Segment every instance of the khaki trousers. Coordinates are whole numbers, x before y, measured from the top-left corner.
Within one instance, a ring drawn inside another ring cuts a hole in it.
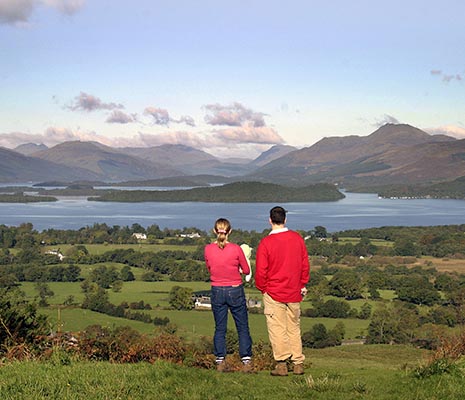
[[[302,345],[300,323],[300,303],[283,303],[275,301],[266,292],[263,296],[264,306],[264,313],[266,317],[269,338],[272,348],[275,361],[283,361],[289,358],[296,364],[304,363],[305,357],[302,351]]]

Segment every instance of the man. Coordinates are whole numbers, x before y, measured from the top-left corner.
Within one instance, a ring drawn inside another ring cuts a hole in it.
[[[256,287],[263,293],[264,311],[266,318],[269,337],[272,346],[274,358],[277,362],[276,368],[270,372],[272,376],[287,376],[288,372],[286,360],[290,358],[293,363],[293,373],[301,376],[304,372],[303,364],[305,357],[302,351],[302,346],[300,324],[300,303],[307,292],[305,286],[309,279],[310,268],[307,250],[303,239],[300,234],[285,227],[286,221],[286,212],[282,207],[276,206],[270,210],[270,222],[272,229],[269,235],[261,240],[257,249],[255,279]]]

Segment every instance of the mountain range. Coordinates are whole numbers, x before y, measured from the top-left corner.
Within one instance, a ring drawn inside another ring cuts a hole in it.
[[[255,159],[238,159],[222,160],[206,152],[184,145],[164,145],[147,148],[114,148],[95,142],[64,142],[48,149],[45,145],[29,144],[22,145],[13,150],[0,148],[0,182],[19,182],[57,180],[70,182],[82,180],[112,182],[153,180],[171,177],[185,177],[199,175],[211,175],[227,177],[229,181],[234,180],[271,182],[298,186],[321,182],[338,183],[346,187],[391,184],[433,183],[450,181],[465,175],[465,141],[442,135],[431,135],[408,124],[386,124],[367,136],[327,137],[311,146],[300,149],[290,146],[278,145],[272,147]]]

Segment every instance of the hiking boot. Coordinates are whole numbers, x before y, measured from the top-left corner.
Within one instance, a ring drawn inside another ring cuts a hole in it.
[[[220,362],[216,364],[216,370],[219,372],[227,372],[227,369],[226,364],[223,360],[223,362]]]
[[[278,362],[274,370],[273,370],[269,373],[273,376],[287,376],[288,374],[287,366],[286,362]]]
[[[243,363],[242,368],[242,372],[245,373],[251,373],[255,372],[253,370],[252,363],[250,362],[246,362],[248,363]]]
[[[298,364],[294,364],[293,370],[293,374],[296,375],[303,375],[304,373],[304,367],[302,363]]]

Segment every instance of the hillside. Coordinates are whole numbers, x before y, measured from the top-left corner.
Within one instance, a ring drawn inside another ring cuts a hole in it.
[[[36,152],[41,151],[48,149],[47,145],[42,144],[38,145],[33,143],[27,143],[18,146],[13,150],[17,152],[27,156],[31,155]]]
[[[118,150],[123,153],[141,158],[155,164],[161,164],[172,167],[186,175],[199,174],[221,175],[228,176],[236,176],[252,171],[247,166],[249,160],[243,160],[239,163],[234,160],[220,160],[208,153],[185,145],[175,144],[167,144],[158,146],[146,148],[132,148],[128,147],[119,149]]]
[[[169,144],[147,148],[113,148],[94,142],[64,142],[54,147],[36,151],[44,145],[27,144],[17,147],[18,151],[33,154],[28,157],[12,150],[2,149],[4,155],[0,162],[0,181],[7,182],[42,181],[61,181],[65,182],[82,181],[118,182],[127,181],[139,182],[169,178],[178,185],[192,180],[183,178],[203,175],[220,177],[222,183],[233,180],[240,181],[255,181],[277,183],[289,186],[300,186],[322,182],[337,183],[349,190],[362,187],[367,188],[377,186],[407,184],[412,185],[448,182],[465,175],[465,141],[442,135],[431,135],[415,127],[404,124],[387,124],[366,136],[327,137],[309,147],[298,149],[291,146],[275,145],[253,160],[245,159],[220,159],[206,152],[188,146]],[[190,187],[204,183],[194,179]]]
[[[81,177],[81,179],[88,179],[108,181],[116,181],[138,179],[151,179],[165,177],[173,175],[179,175],[180,172],[166,164],[157,164],[146,161],[140,158],[124,154],[115,149],[98,143],[73,141],[74,142],[65,142],[46,150],[34,153],[34,157],[60,164],[72,168],[80,168],[84,170],[93,177]]]
[[[387,124],[366,137],[354,136],[324,138],[313,146],[295,151],[265,165],[249,176],[262,180],[274,179],[283,182],[317,182],[321,181],[342,183],[346,186],[362,182],[368,184],[405,183],[406,180],[412,183],[454,178],[465,174],[465,165],[461,157],[462,144],[454,138],[441,135],[433,136],[409,125]]]
[[[262,153],[261,155],[251,162],[251,165],[255,167],[260,167],[267,164],[272,161],[281,157],[282,157],[291,152],[297,150],[294,146],[280,145],[275,145],[268,150]]]
[[[354,187],[352,191],[361,192],[370,192],[377,193],[380,197],[389,198],[417,198],[458,199],[465,199],[465,176],[451,181],[446,181],[434,184],[414,184],[394,185],[374,186],[370,187],[362,186]]]
[[[77,166],[73,168],[66,166],[47,160],[40,159],[33,157],[26,156],[15,151],[0,147],[0,182],[24,182],[44,180],[73,180],[80,179],[82,175],[87,175],[88,179],[94,179],[95,175],[83,170]]]

